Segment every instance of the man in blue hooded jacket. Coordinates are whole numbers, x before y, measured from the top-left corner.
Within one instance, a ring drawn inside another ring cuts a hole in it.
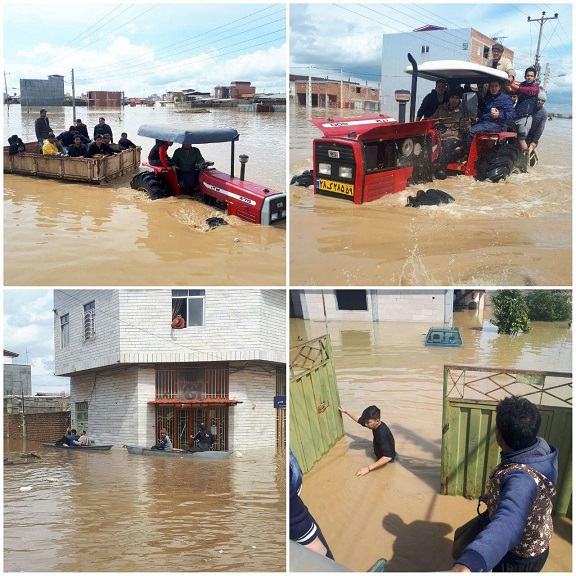
[[[502,449],[500,465],[495,468],[491,475],[487,492],[482,498],[487,505],[490,519],[489,524],[464,551],[451,570],[455,572],[510,572],[514,571],[531,572],[541,571],[547,559],[553,530],[551,514],[553,497],[558,476],[558,450],[537,435],[541,420],[538,408],[527,399],[511,396],[501,401],[496,408],[496,440]]]

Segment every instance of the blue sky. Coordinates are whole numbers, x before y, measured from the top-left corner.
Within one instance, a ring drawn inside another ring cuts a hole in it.
[[[426,25],[444,26],[450,29],[471,27],[490,37],[505,37],[501,43],[515,51],[514,68],[522,71],[533,63],[538,41],[539,24],[527,22],[527,17],[540,18],[544,10],[547,17],[558,13],[558,20],[548,20],[544,25],[540,52],[542,69],[549,63],[551,71],[548,87],[549,99],[562,106],[565,112],[571,112],[572,78],[572,4],[500,4],[484,2],[467,4],[440,4],[430,3],[396,4],[292,4],[290,8],[290,74],[308,74],[308,65],[314,65],[313,74],[340,78],[340,68],[344,69],[344,77],[359,81],[367,81],[375,87],[380,81],[382,35],[388,33],[408,32]]]
[[[3,344],[5,349],[19,354],[18,358],[13,359],[12,364],[31,364],[32,393],[43,392],[52,392],[59,393],[63,391],[69,392],[69,377],[54,377],[54,334],[53,291],[48,289],[4,289],[4,311]]]
[[[235,80],[248,80],[260,92],[286,92],[286,9],[284,4],[112,3],[58,2],[22,3],[9,0],[3,4],[4,30],[4,61],[9,93],[19,92],[19,78],[46,79],[49,74],[60,74],[69,83],[74,69],[77,96],[88,90],[124,91],[126,96],[142,96],[185,88],[211,92],[216,85],[226,85]],[[64,84],[68,92],[71,84]]]

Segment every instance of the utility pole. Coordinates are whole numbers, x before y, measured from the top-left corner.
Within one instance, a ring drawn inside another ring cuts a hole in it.
[[[340,82],[340,109],[343,109],[343,101],[344,97],[343,92],[343,71],[341,67],[340,71],[341,75]]]
[[[72,101],[72,108],[73,112],[72,116],[72,121],[75,125],[76,114],[75,97],[75,88],[74,73],[74,69],[71,70]]]
[[[325,100],[325,107],[328,108],[329,106],[329,83],[328,74],[326,77]]]
[[[312,104],[311,102],[312,94],[312,77],[311,75],[312,65],[309,65],[308,83],[307,90],[306,106],[311,108]]]
[[[543,27],[544,22],[548,20],[553,20],[558,18],[558,14],[556,12],[553,17],[545,17],[546,12],[543,11],[541,18],[537,19],[533,19],[529,16],[527,20],[529,22],[539,22],[540,26],[537,48],[535,58],[534,66],[537,72],[536,77],[538,79],[540,75],[540,50],[541,42]]]
[[[5,89],[6,97],[6,103],[8,104],[8,108],[10,104],[10,98],[8,92],[7,84],[7,80],[6,77],[8,73],[4,72]]]

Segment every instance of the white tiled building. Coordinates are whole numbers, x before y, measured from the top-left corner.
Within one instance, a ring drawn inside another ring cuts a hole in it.
[[[216,449],[239,450],[275,446],[284,432],[284,409],[274,408],[274,399],[285,395],[286,327],[286,296],[284,290],[240,289],[122,289],[118,290],[54,290],[55,373],[70,377],[72,428],[87,428],[91,437],[101,444],[150,446],[155,443],[162,427],[166,427],[175,447],[186,448],[201,422],[205,422],[217,436]],[[186,328],[172,328],[172,320],[178,312],[185,318]]]

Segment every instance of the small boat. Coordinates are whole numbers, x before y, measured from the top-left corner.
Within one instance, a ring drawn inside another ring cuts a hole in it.
[[[215,451],[193,452],[189,452],[182,450],[175,449],[170,451],[160,450],[153,450],[148,448],[137,446],[132,446],[124,445],[129,454],[137,455],[182,458],[207,459],[212,460],[227,459],[231,453],[227,451]]]
[[[38,142],[27,142],[25,146],[25,152],[9,155],[9,146],[4,146],[4,172],[37,177],[101,184],[129,173],[136,172],[140,166],[141,152],[141,147],[125,150],[119,153],[101,158],[74,158],[63,156],[46,156],[41,154]]]
[[[429,329],[426,339],[425,345],[428,346],[451,347],[459,347],[463,346],[463,341],[458,328],[457,327],[443,328],[445,327],[437,328],[433,327]]]
[[[76,445],[72,447],[65,445],[57,445],[53,443],[42,443],[42,446],[47,448],[64,449],[68,450],[97,451],[109,451],[113,445],[100,445],[92,444],[88,446],[80,446]]]

